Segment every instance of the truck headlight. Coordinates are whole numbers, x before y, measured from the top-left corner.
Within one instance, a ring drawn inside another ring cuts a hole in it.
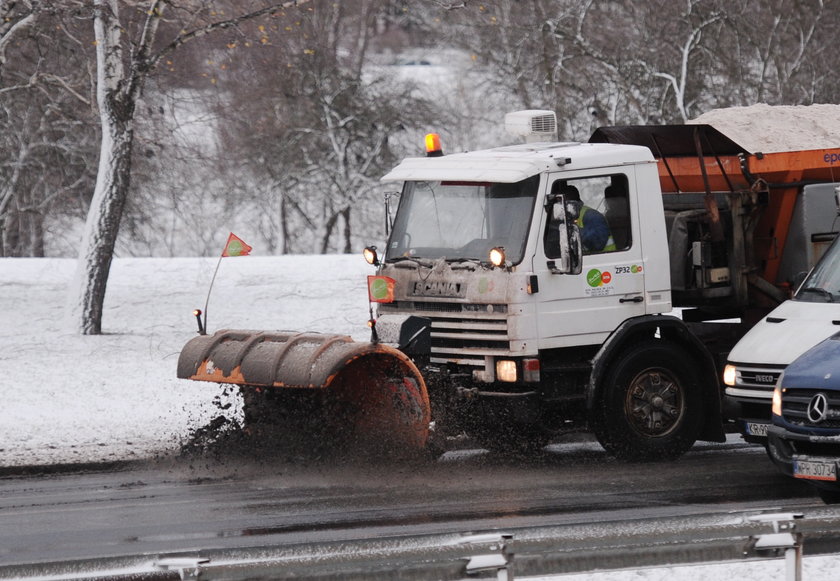
[[[517,366],[515,361],[511,360],[496,360],[496,377],[498,381],[505,382],[517,382]]]
[[[371,246],[364,248],[363,253],[364,258],[367,263],[374,266],[379,266],[380,262],[378,256],[375,246]]]
[[[724,367],[723,376],[723,383],[727,386],[736,386],[736,369],[734,365],[728,364]]]
[[[504,265],[506,260],[505,251],[503,247],[495,247],[489,251],[489,259],[492,265],[498,267]]]

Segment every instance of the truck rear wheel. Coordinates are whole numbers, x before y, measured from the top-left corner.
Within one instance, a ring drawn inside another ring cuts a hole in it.
[[[682,349],[658,340],[639,343],[621,355],[605,378],[592,413],[592,426],[598,440],[607,451],[621,459],[634,461],[647,460],[664,460],[677,458],[691,447],[699,435],[702,423],[702,402],[696,378],[697,374],[696,366]]]

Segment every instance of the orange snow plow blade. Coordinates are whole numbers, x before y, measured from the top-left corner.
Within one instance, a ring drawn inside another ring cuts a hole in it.
[[[390,447],[405,451],[423,449],[428,438],[430,407],[425,382],[415,364],[402,352],[386,345],[353,341],[349,336],[285,332],[279,333],[237,330],[221,330],[212,335],[200,335],[189,341],[180,352],[177,374],[179,378],[241,385],[245,403],[246,426],[249,421],[249,405],[257,396],[268,397],[277,403],[265,413],[275,414],[281,423],[292,424],[296,411],[319,424],[331,424],[332,432],[338,441],[353,438],[362,445],[387,443]],[[296,401],[320,401],[315,414],[309,404],[295,411]]]

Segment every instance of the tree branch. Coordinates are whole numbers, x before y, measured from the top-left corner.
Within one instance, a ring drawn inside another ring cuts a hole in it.
[[[4,65],[6,61],[5,52],[7,47],[11,42],[15,36],[28,28],[33,27],[37,19],[37,12],[32,12],[11,26],[7,32],[0,37],[0,68]]]
[[[196,39],[218,30],[222,30],[235,27],[244,22],[263,16],[276,13],[285,9],[292,7],[299,6],[310,1],[308,0],[288,0],[288,1],[273,5],[257,11],[242,15],[238,17],[213,23],[190,32],[180,35],[162,49],[156,54],[148,58],[144,64],[145,71],[149,71],[155,68],[161,60],[185,43]],[[155,4],[159,3],[158,0],[154,0]]]

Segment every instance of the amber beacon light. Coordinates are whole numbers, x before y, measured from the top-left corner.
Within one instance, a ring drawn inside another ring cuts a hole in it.
[[[439,134],[434,133],[430,133],[425,136],[426,153],[427,157],[433,157],[442,156],[443,154],[440,142],[440,138]]]

